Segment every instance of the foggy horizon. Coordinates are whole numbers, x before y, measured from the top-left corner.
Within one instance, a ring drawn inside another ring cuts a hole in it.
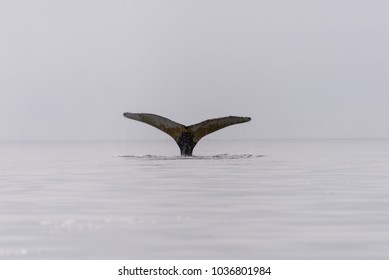
[[[388,112],[389,36],[388,3],[383,1],[297,1],[175,1],[93,1],[89,0],[60,2],[22,1],[2,1],[0,12],[0,32],[2,40],[0,47],[0,140],[82,140],[169,139],[163,133],[147,125],[126,119],[121,115],[125,112],[141,112],[158,114],[185,125],[197,123],[207,119],[232,115],[252,117],[251,122],[221,130],[207,137],[215,139],[248,139],[389,138]]]

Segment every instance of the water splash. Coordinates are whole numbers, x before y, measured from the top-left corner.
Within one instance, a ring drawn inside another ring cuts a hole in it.
[[[264,157],[264,155],[248,154],[216,154],[218,155],[204,156],[199,155],[195,156],[171,156],[149,155],[122,155],[116,156],[119,158],[133,159],[146,160],[233,160],[244,159],[257,158]]]

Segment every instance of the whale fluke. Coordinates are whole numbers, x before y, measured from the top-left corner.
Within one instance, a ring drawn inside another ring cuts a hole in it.
[[[182,155],[187,156],[191,156],[194,148],[201,138],[220,129],[236,124],[247,122],[252,119],[248,117],[241,117],[233,116],[211,119],[192,125],[186,126],[161,116],[155,114],[143,113],[126,113],[122,114],[128,118],[142,122],[150,125],[166,133],[174,139],[179,147]]]

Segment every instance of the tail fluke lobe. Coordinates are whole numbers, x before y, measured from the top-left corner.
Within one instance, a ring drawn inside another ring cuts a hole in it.
[[[186,131],[186,129],[184,125],[175,122],[169,119],[155,114],[143,113],[129,113],[127,112],[122,115],[125,117],[142,122],[150,125],[166,133],[171,136],[174,140],[177,140],[182,133]]]
[[[233,116],[211,119],[192,125],[188,127],[161,116],[155,114],[143,113],[124,113],[123,115],[128,118],[148,124],[170,135],[176,142],[180,149],[182,155],[191,156],[195,146],[201,138],[209,134],[226,127],[236,124],[248,122],[252,119],[248,117],[241,117]]]
[[[216,131],[232,125],[243,123],[247,122],[251,120],[251,118],[247,117],[227,116],[229,117],[226,117],[211,119],[204,121],[194,125],[189,126],[188,129],[193,133],[194,137],[194,141],[197,142],[203,137],[207,135]]]

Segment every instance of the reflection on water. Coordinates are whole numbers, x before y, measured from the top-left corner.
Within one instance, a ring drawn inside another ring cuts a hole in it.
[[[389,259],[389,140],[337,140],[219,141],[213,140],[197,148],[197,154],[192,157],[175,156],[178,148],[168,142],[68,142],[0,143],[0,259],[9,259],[378,259]]]

